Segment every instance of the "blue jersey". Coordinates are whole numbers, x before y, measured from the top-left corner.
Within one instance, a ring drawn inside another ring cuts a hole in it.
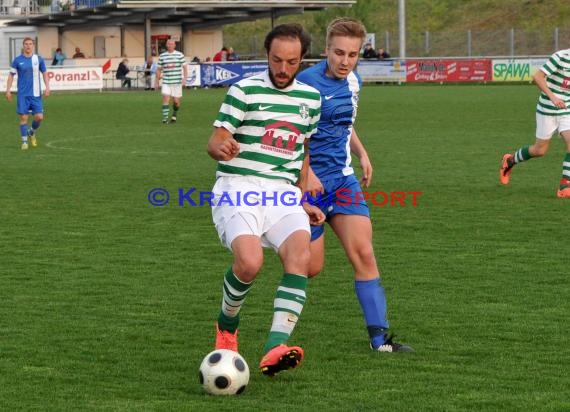
[[[17,80],[18,98],[23,97],[41,97],[41,73],[46,72],[46,66],[43,58],[35,54],[29,57],[22,54],[14,59],[10,69],[10,73],[17,76]]]
[[[321,115],[316,132],[309,141],[310,166],[320,180],[349,176],[354,173],[351,163],[350,140],[357,112],[358,98],[362,83],[361,79],[357,73],[351,72],[346,79],[338,79],[326,76],[327,62],[324,60],[298,74],[297,79],[317,89],[321,95]]]

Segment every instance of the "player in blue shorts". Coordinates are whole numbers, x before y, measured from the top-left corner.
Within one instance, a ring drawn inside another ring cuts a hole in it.
[[[312,180],[304,189],[314,194],[321,192],[312,200],[322,208],[328,222],[339,238],[354,269],[356,293],[362,309],[369,335],[371,349],[381,352],[412,352],[412,347],[394,342],[392,335],[388,332],[387,307],[385,294],[380,282],[380,272],[377,265],[372,243],[372,228],[368,206],[358,193],[362,191],[361,185],[355,176],[351,163],[351,152],[359,158],[363,173],[362,186],[369,187],[372,177],[373,169],[367,153],[354,128],[361,85],[361,79],[354,70],[366,35],[366,30],[362,23],[352,18],[337,18],[329,24],[327,30],[326,59],[300,73],[298,80],[316,88],[321,94],[321,115],[317,131],[309,142],[309,152]],[[324,226],[313,226],[311,240],[311,266],[308,277],[317,275],[322,269],[324,262]]]
[[[41,75],[45,84],[45,89],[43,93],[46,97],[50,95],[49,81],[44,60],[42,57],[34,53],[35,41],[28,37],[23,40],[23,49],[22,54],[16,57],[12,63],[7,81],[6,98],[10,103],[12,100],[12,95],[11,90],[15,74],[18,75],[17,88],[17,113],[19,117],[20,132],[22,141],[21,150],[28,150],[28,139],[32,147],[37,147],[37,141],[35,136],[35,132],[39,127],[43,119],[43,113]],[[28,127],[28,119],[30,111],[33,116],[31,127]]]

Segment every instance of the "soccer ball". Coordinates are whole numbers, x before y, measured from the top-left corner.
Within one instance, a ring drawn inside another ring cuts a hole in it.
[[[199,380],[205,392],[214,395],[230,395],[241,394],[245,389],[249,381],[249,368],[245,360],[239,353],[230,350],[220,349],[212,352],[205,356],[200,366],[199,373]]]

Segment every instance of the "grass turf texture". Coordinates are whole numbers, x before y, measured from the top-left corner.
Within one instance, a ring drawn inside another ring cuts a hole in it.
[[[161,125],[160,96],[150,92],[55,94],[46,100],[46,121],[38,132],[39,149],[20,151],[15,103],[0,102],[1,137],[0,142],[1,197],[0,220],[0,409],[13,411],[42,410],[132,411],[153,410],[231,411],[236,410],[296,411],[329,410],[544,410],[561,411],[570,408],[568,397],[569,334],[566,319],[570,309],[565,224],[570,202],[555,197],[564,149],[556,138],[547,157],[515,167],[509,187],[499,186],[497,172],[502,154],[533,141],[536,86],[368,86],[362,91],[357,129],[376,167],[371,191],[423,191],[415,206],[372,207],[375,249],[382,268],[392,324],[400,340],[415,346],[416,354],[376,354],[369,351],[366,332],[353,289],[352,272],[338,241],[327,228],[326,270],[309,284],[307,305],[290,343],[303,345],[307,358],[300,368],[270,380],[256,371],[271,320],[273,295],[281,274],[278,258],[268,250],[264,267],[243,309],[240,336],[241,351],[253,372],[245,394],[231,398],[203,395],[197,379],[198,366],[214,343],[214,324],[220,305],[222,276],[231,261],[231,254],[219,244],[208,208],[176,205],[177,188],[211,190],[216,163],[204,152],[225,89],[186,91],[177,125]],[[156,186],[170,191],[171,202],[165,207],[151,207],[146,196]]]

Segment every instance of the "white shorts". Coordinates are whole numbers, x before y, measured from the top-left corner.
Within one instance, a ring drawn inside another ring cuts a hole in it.
[[[293,233],[299,230],[304,230],[310,233],[309,217],[299,203],[302,195],[299,188],[284,181],[267,179],[254,176],[225,176],[218,178],[212,190],[214,195],[212,199],[212,214],[214,223],[220,239],[223,245],[231,250],[231,244],[239,235],[254,235],[260,237],[263,247],[270,247],[277,251],[282,243]]]
[[[570,130],[570,115],[554,116],[547,116],[536,112],[536,139],[547,140],[551,139],[552,135],[557,131],[561,133],[565,131]]]
[[[182,97],[182,85],[180,84],[164,84],[163,82],[161,89],[161,94],[164,95],[173,97],[178,98]]]

